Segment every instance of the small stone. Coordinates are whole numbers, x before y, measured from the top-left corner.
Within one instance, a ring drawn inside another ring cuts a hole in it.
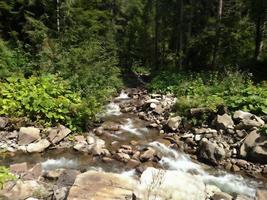
[[[153,148],[148,148],[147,150],[140,155],[140,160],[143,162],[149,161],[153,160],[154,157],[156,152],[155,151]]]
[[[202,136],[200,135],[195,135],[195,141],[197,142],[201,140],[202,138]]]
[[[168,126],[171,130],[175,131],[174,130],[178,129],[179,126],[182,121],[182,118],[179,116],[175,116],[177,117],[173,117],[168,120]]]

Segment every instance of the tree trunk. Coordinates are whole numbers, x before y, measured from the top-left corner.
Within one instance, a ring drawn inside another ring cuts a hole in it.
[[[220,31],[221,23],[223,12],[223,0],[219,0],[218,15],[218,23],[216,29],[215,43],[213,52],[212,61],[211,65],[213,69],[216,67],[217,55],[219,50],[220,42],[220,38],[221,34]]]
[[[56,13],[57,17],[56,15],[57,23],[57,30],[59,34],[60,30],[60,0],[56,0]]]
[[[262,22],[262,18],[259,16],[256,22],[256,26],[255,43],[255,49],[254,58],[255,60],[259,60],[263,44],[263,38],[264,26],[264,22]]]
[[[158,0],[155,0],[155,42],[154,53],[155,67],[156,71],[159,67],[158,64],[159,66],[159,60],[158,56],[159,56],[158,48],[159,38],[159,4]]]
[[[183,42],[184,42],[183,39],[183,28],[184,18],[184,14],[183,10],[184,8],[184,4],[183,0],[180,0],[180,15],[179,19],[180,23],[179,28],[179,52],[178,50],[179,56],[179,69],[182,70],[183,66],[183,45],[184,47]]]

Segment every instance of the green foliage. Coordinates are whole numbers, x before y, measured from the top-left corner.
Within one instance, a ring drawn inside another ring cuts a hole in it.
[[[38,77],[32,76],[27,79],[23,77],[8,77],[5,82],[0,82],[0,115],[19,117],[27,116],[29,118],[39,123],[47,125],[55,125],[55,123],[62,123],[73,129],[75,129],[82,126],[83,120],[93,118],[97,110],[91,102],[91,107],[87,108],[86,102],[83,102],[78,92],[74,92],[71,90],[69,82],[65,81],[61,78],[54,75],[48,74]],[[90,109],[90,112],[87,110]]]
[[[257,114],[267,114],[267,93],[266,86],[262,85],[254,85],[247,76],[238,72],[233,72],[229,71],[223,72],[214,72],[190,73],[179,73],[177,74],[169,72],[162,72],[154,78],[148,88],[153,91],[170,92],[176,94],[178,98],[176,106],[176,109],[181,112],[186,112],[189,108],[198,107],[208,107],[215,110],[218,105],[226,105],[229,109],[234,111],[239,109]]]
[[[4,183],[8,181],[15,180],[16,178],[9,170],[9,169],[3,166],[0,166],[0,189],[2,188]]]
[[[11,50],[11,48],[9,48],[8,44],[1,39],[0,40],[0,79],[6,77],[15,72],[23,71],[22,70],[22,66],[26,66],[27,60],[25,56],[23,54],[18,48]]]

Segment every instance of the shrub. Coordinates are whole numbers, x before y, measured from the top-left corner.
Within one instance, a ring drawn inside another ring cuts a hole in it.
[[[184,113],[190,108],[195,107],[208,107],[214,109],[219,105],[226,105],[231,110],[235,110],[240,109],[251,112],[255,114],[267,114],[267,93],[266,86],[262,85],[254,85],[247,75],[238,72],[227,71],[225,72],[218,72],[184,73],[179,73],[177,74],[169,72],[162,72],[154,78],[148,88],[153,91],[168,92],[174,93],[177,97],[177,102],[176,106],[177,111]]]
[[[15,71],[17,72],[22,71],[22,66],[26,66],[27,60],[26,58],[21,51],[17,48],[13,50],[10,49],[7,43],[0,39],[0,79],[11,75]]]
[[[28,78],[20,77],[8,77],[5,82],[0,82],[0,115],[15,117],[22,117],[26,116],[30,119],[45,125],[53,125],[58,122],[67,125],[69,128],[74,129],[81,126],[85,119],[93,118],[97,110],[91,101],[90,108],[87,108],[87,104],[80,98],[80,93],[72,91],[69,82],[64,80],[58,76],[48,74],[37,77],[33,76]]]
[[[3,187],[4,183],[8,181],[15,180],[16,178],[9,170],[9,169],[3,166],[0,166],[0,189]]]

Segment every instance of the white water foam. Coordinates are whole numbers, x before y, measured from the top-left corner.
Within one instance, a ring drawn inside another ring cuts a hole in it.
[[[120,110],[120,109],[119,105],[113,102],[109,103],[109,104],[105,106],[105,110],[103,116],[117,116],[122,114]]]
[[[127,93],[124,92],[124,90],[122,90],[119,96],[114,99],[117,100],[126,100],[130,99],[130,98]]]
[[[62,158],[56,159],[49,159],[41,163],[42,167],[45,171],[48,170],[52,170],[60,168],[76,168],[78,167],[78,163],[74,160],[70,160],[63,157]]]
[[[249,181],[245,179],[241,176],[231,174],[224,172],[224,174],[216,176],[208,173],[204,171],[202,167],[198,164],[191,161],[189,157],[182,153],[178,153],[178,152],[168,147],[161,143],[157,142],[153,142],[148,145],[152,147],[156,150],[162,153],[163,156],[160,162],[160,164],[166,168],[166,169],[173,170],[185,173],[196,172],[196,176],[200,177],[205,184],[214,185],[221,189],[222,191],[233,194],[235,193],[245,195],[249,197],[255,197],[256,188],[249,183]],[[256,185],[256,183],[253,184]]]
[[[134,124],[133,123],[132,119],[128,118],[125,124],[121,125],[120,128],[122,131],[130,133],[138,136],[142,136],[144,132],[146,132],[149,130],[146,128],[135,128]]]

